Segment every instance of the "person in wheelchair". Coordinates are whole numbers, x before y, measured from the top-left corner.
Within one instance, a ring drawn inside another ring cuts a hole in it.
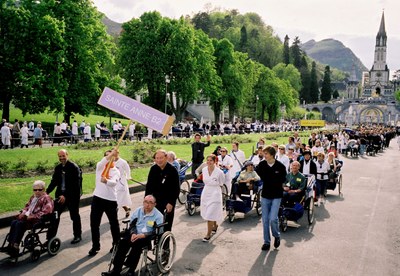
[[[286,178],[287,182],[284,186],[284,190],[283,194],[282,203],[285,206],[291,206],[295,203],[299,203],[301,201],[307,182],[306,178],[300,171],[300,164],[297,160],[291,163],[291,170],[289,174],[287,174]]]
[[[144,198],[143,205],[135,210],[131,215],[130,226],[122,237],[118,244],[113,262],[113,269],[107,272],[103,272],[102,275],[120,275],[124,263],[129,269],[128,273],[134,275],[135,270],[142,254],[143,247],[150,246],[151,240],[155,233],[156,225],[161,225],[163,222],[163,215],[159,210],[155,208],[156,202],[155,196],[148,195]],[[125,256],[131,248],[129,255]]]
[[[259,181],[260,177],[258,175],[254,170],[254,166],[253,162],[249,161],[245,163],[245,165],[246,169],[240,173],[237,183],[238,184],[236,192],[236,200],[241,201],[240,195],[245,194],[249,194],[251,189],[252,191],[253,189],[254,182]]]
[[[334,183],[336,180],[337,176],[337,172],[340,170],[341,166],[340,162],[336,159],[334,154],[335,153],[332,152],[328,153],[328,157],[326,161],[327,161],[329,165],[328,174],[328,178],[329,176],[328,182]]]
[[[46,194],[45,189],[45,182],[38,180],[33,183],[33,194],[19,215],[12,221],[8,237],[8,251],[11,256],[18,256],[19,252],[19,246],[25,232],[26,231],[33,228],[35,224],[39,223],[42,217],[47,214],[52,214],[54,207],[54,203],[50,196]]]

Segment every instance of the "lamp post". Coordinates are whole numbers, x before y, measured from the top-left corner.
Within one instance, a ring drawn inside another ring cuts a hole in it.
[[[167,88],[169,82],[170,84],[170,80],[169,75],[165,75],[165,81],[166,87],[165,91],[166,89],[165,94],[166,92],[165,99],[165,112],[163,113],[167,113],[167,93],[168,95]]]
[[[256,95],[256,99],[255,114],[255,121],[257,121],[257,108],[259,97],[260,96]]]

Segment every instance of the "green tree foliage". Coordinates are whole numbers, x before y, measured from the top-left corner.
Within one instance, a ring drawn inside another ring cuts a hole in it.
[[[288,80],[291,86],[298,92],[301,90],[302,86],[301,81],[301,75],[298,69],[296,68],[291,64],[285,65],[284,63],[280,63],[273,67],[273,71],[275,72],[276,76],[282,79]],[[298,93],[297,93],[296,97],[298,97]]]
[[[283,61],[286,65],[290,64],[290,53],[289,42],[289,38],[287,34],[284,39],[283,52]]]
[[[290,49],[291,59],[294,66],[300,70],[301,70],[302,64],[303,66],[302,58],[304,54],[300,47],[301,43],[299,37],[295,37],[295,38]]]
[[[334,100],[335,99],[339,98],[340,94],[339,96],[339,93],[337,89],[335,90],[334,91],[332,96]]]
[[[301,62],[300,72],[301,76],[302,84],[302,88],[300,92],[300,99],[301,103],[306,102],[304,103],[309,103],[311,102],[310,91],[311,79],[311,75],[309,70],[307,61],[305,56],[303,56]]]
[[[191,20],[192,23],[196,29],[200,29],[201,30],[207,34],[211,32],[210,31],[212,27],[212,22],[209,13],[205,12],[200,12],[196,14],[195,14]]]
[[[320,96],[322,101],[327,102],[331,99],[332,93],[331,81],[330,76],[330,67],[326,65],[325,70],[322,84],[321,91],[321,96]]]
[[[65,26],[65,33],[63,37],[66,42],[64,49],[64,61],[63,80],[68,84],[63,92],[64,110],[64,119],[69,123],[70,117],[73,113],[78,113],[82,115],[87,115],[96,107],[98,99],[104,87],[115,83],[109,70],[110,66],[114,64],[112,53],[113,48],[115,47],[110,36],[106,32],[105,25],[100,21],[103,15],[98,12],[90,0],[68,0],[60,1],[56,3],[52,0],[48,0],[49,3],[55,3],[52,9],[54,16],[63,22]]]
[[[0,1],[0,82],[1,98],[3,109],[3,117],[9,120],[9,107],[11,102],[24,113],[35,113],[47,108],[58,110],[62,110],[62,101],[59,96],[66,84],[62,79],[63,45],[64,23],[47,13],[48,6],[45,1],[38,2],[34,1],[10,1]]]
[[[248,53],[249,58],[271,68],[282,61],[282,44],[278,37],[273,34],[273,29],[264,23],[259,15],[255,13],[247,13],[243,15],[239,14],[235,9],[230,11],[214,11],[208,14],[209,18],[212,23],[209,29],[202,27],[206,21],[208,21],[207,17],[201,13],[199,13],[193,16],[192,22],[195,27],[203,29],[210,37],[218,39],[227,38],[235,46],[234,50]],[[243,50],[244,42],[246,42],[246,51]],[[199,18],[201,18],[200,23],[199,22]]]
[[[318,79],[317,74],[316,63],[314,60],[312,63],[311,73],[310,90],[310,102],[313,103],[317,103],[319,98],[319,90]]]
[[[226,38],[219,41],[214,41],[215,54],[216,60],[216,67],[217,73],[221,79],[222,83],[222,92],[223,90],[222,98],[218,99],[215,104],[227,103],[229,110],[229,118],[232,122],[236,109],[237,110],[242,102],[243,92],[245,81],[244,77],[243,56],[239,53],[234,51],[233,45]],[[213,102],[212,106],[215,106]]]

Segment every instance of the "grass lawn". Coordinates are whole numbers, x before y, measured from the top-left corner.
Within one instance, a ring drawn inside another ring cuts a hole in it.
[[[0,214],[7,212],[21,209],[32,194],[32,185],[34,180],[40,179],[46,182],[47,186],[50,182],[52,173],[52,169],[58,162],[57,152],[62,147],[48,147],[44,148],[36,148],[5,150],[0,150],[0,162],[7,162],[8,170],[15,170],[17,165],[22,161],[26,161],[26,166],[28,170],[34,170],[38,166],[38,162],[46,162],[46,166],[50,169],[44,173],[34,177],[18,178],[0,178]],[[91,194],[95,186],[95,175],[93,171],[95,167],[95,163],[101,159],[105,150],[111,147],[106,147],[91,149],[75,149],[69,146],[68,149],[70,159],[78,163],[84,160],[91,160],[93,163],[92,169],[84,173],[83,182],[83,190],[84,194]],[[170,145],[155,145],[168,151],[174,151],[179,159],[191,160],[191,147],[189,143],[188,144]],[[146,182],[150,164],[145,164],[132,167],[132,178],[137,181]],[[240,144],[240,149],[244,151],[247,158],[251,156],[253,148],[260,137],[268,137],[268,135],[262,134],[250,134],[251,142]],[[125,145],[120,147],[120,156],[132,164],[133,156],[132,146]],[[212,153],[217,145],[224,146],[231,150],[231,145],[229,142],[221,143],[214,143],[212,138],[211,145],[205,149],[205,155]],[[275,135],[273,140],[267,138],[267,145],[274,141],[283,144],[287,144],[287,137],[277,137]],[[308,137],[308,132],[303,134]],[[282,134],[286,136],[289,134]]]

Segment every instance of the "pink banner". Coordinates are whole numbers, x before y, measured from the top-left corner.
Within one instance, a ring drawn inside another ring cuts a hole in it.
[[[132,120],[140,123],[152,129],[162,133],[164,135],[168,134],[172,125],[174,118],[168,115],[142,103],[138,101],[132,99],[107,87],[103,91],[103,92],[98,101],[98,104],[111,110],[128,118]]]

